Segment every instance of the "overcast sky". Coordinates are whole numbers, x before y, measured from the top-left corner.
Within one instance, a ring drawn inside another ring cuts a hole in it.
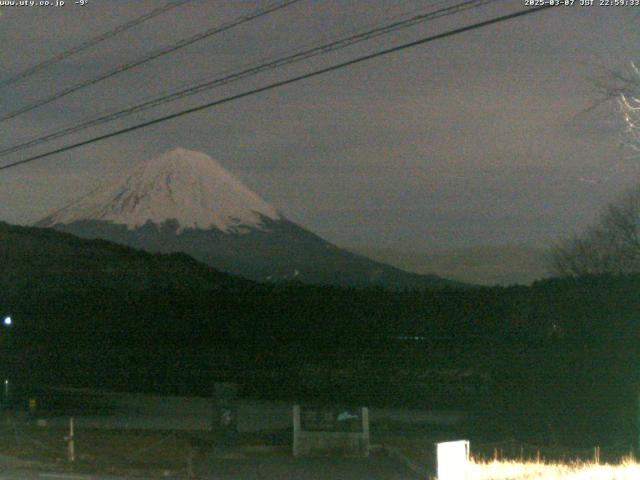
[[[638,164],[621,145],[620,123],[613,104],[586,112],[596,98],[590,79],[599,64],[623,67],[638,56],[640,7],[574,7],[557,8],[424,45],[81,148],[0,173],[0,220],[22,224],[31,222],[122,172],[124,168],[177,146],[203,151],[215,158],[289,218],[341,246],[395,248],[406,251],[439,251],[460,246],[523,243],[543,246],[592,222],[604,204],[638,179]],[[154,61],[0,125],[1,148],[137,102],[306,45],[312,45],[394,18],[460,1],[303,0],[297,4]],[[153,50],[267,4],[263,1],[195,0],[16,84],[0,90],[0,115]],[[159,0],[90,0],[82,7],[69,0],[64,7],[0,7],[0,80],[167,2]],[[346,50],[224,87],[21,153],[1,158],[0,165],[106,132],[362,54],[524,8],[523,1],[497,0],[494,4],[424,24]]]

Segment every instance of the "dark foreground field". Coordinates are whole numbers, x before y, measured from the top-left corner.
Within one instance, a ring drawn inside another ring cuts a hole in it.
[[[91,478],[95,479],[142,478],[254,479],[289,478],[322,480],[347,479],[407,479],[416,478],[401,462],[391,458],[379,447],[366,459],[331,457],[303,459],[292,457],[290,444],[281,440],[274,443],[274,434],[257,433],[240,435],[234,446],[221,446],[210,433],[185,431],[77,428],[74,436],[75,460],[70,463],[68,455],[68,430],[58,422],[43,419],[37,420],[6,412],[0,429],[0,478]]]

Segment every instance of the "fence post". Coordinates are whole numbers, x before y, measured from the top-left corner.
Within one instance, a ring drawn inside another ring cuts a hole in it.
[[[370,443],[370,432],[369,413],[369,409],[366,407],[361,407],[362,433],[362,440],[363,444],[360,454],[365,457],[369,457]]]
[[[70,416],[69,423],[69,436],[67,437],[68,443],[68,462],[75,462],[74,434],[74,418]]]

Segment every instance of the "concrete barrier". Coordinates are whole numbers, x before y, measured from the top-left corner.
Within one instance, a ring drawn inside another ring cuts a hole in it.
[[[366,407],[355,409],[304,407],[296,404],[293,408],[293,453],[295,457],[326,455],[335,455],[355,457],[368,457],[370,444],[369,421],[369,413]]]

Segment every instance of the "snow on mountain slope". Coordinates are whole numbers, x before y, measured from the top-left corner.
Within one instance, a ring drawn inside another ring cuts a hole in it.
[[[242,233],[249,228],[262,228],[264,218],[278,221],[281,217],[274,207],[267,203],[241,183],[212,158],[203,153],[177,148],[145,162],[132,169],[125,177],[106,187],[100,188],[48,216],[39,222],[39,226],[51,226],[89,220],[109,222],[135,228],[150,222],[158,225],[169,220],[177,220],[180,230],[187,228],[204,230],[214,228],[226,233]]]
[[[84,238],[106,240],[154,253],[182,252],[219,270],[259,281],[287,282],[292,281],[318,284],[363,287],[378,285],[396,289],[429,287],[452,284],[438,277],[407,272],[343,250],[281,216],[278,211],[252,192],[216,162],[204,154],[179,148],[136,166],[123,178],[104,188],[100,188],[39,221],[36,226],[53,228]]]

